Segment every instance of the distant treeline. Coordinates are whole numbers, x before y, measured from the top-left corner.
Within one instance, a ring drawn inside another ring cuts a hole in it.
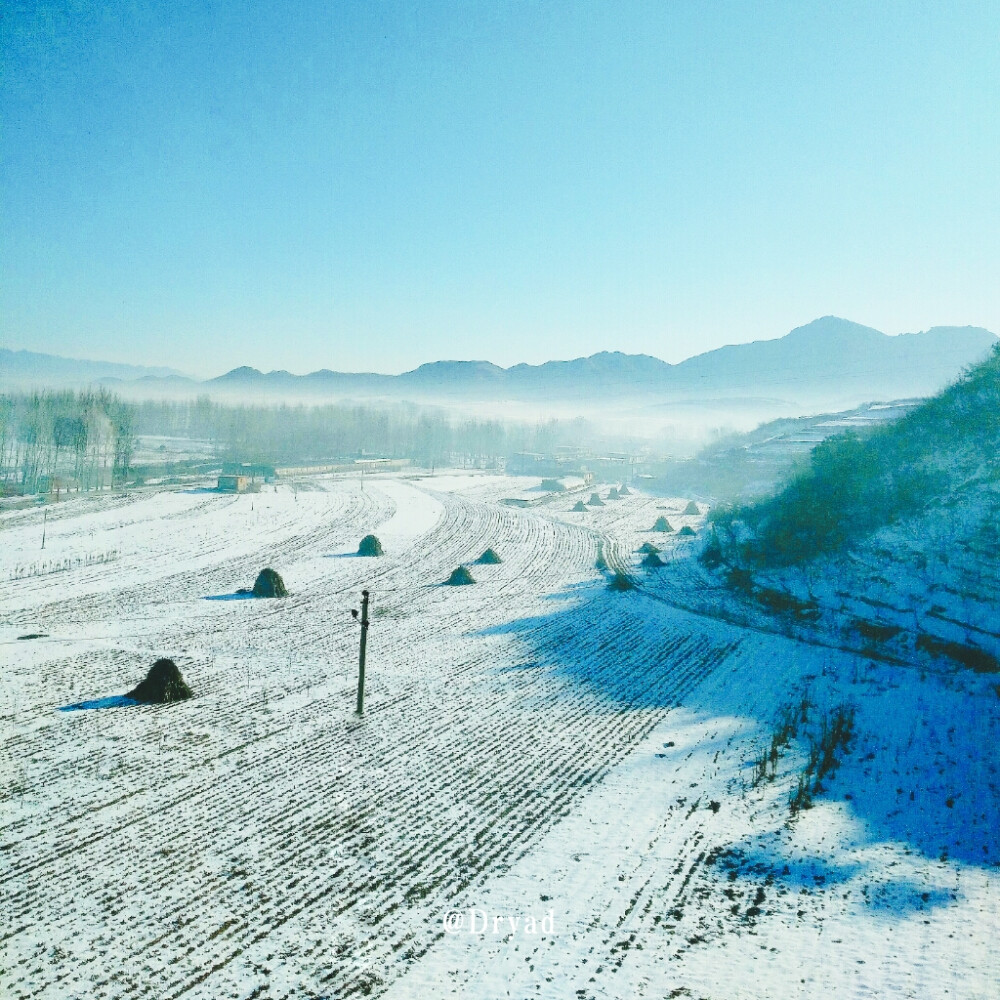
[[[213,461],[271,465],[321,463],[364,456],[409,460],[426,467],[452,465],[494,469],[506,458],[519,452],[554,453],[560,446],[578,447],[599,442],[586,420],[550,420],[534,425],[489,419],[451,418],[443,411],[406,404],[383,407],[344,405],[297,406],[226,405],[201,396],[195,400],[126,402],[107,390],[89,391],[53,391],[0,395],[0,484],[5,492],[33,493],[65,489],[92,490],[121,485],[135,478],[135,454],[139,435],[178,437],[204,443]]]
[[[319,462],[364,455],[386,458],[406,458],[426,467],[454,464],[490,469],[508,455],[521,451],[552,452],[561,445],[578,446],[591,431],[585,420],[549,421],[534,426],[484,419],[451,419],[442,411],[403,404],[382,408],[360,405],[226,405],[202,396],[192,401],[148,401],[137,404],[137,427],[139,434],[176,436],[208,441],[221,460],[280,465]]]
[[[71,391],[0,395],[0,491],[29,493],[64,488],[91,490],[114,486],[128,478],[135,447],[135,408],[107,390],[75,392]]]

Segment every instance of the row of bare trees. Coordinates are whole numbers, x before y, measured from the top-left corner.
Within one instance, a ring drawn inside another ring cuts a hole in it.
[[[428,468],[453,464],[476,468],[497,468],[508,456],[522,452],[553,454],[558,448],[594,444],[601,438],[584,420],[550,421],[533,424],[460,416],[440,409],[404,403],[380,406],[347,404],[307,405],[234,405],[208,399],[126,402],[104,388],[75,391],[45,391],[0,395],[0,492],[21,494],[106,489],[123,485],[134,473],[149,474],[146,466],[133,470],[138,435],[174,437],[198,442],[213,461],[269,464],[296,464],[365,456],[407,458]]]
[[[79,391],[39,391],[23,394],[0,394],[0,491],[7,493],[57,492],[61,490],[89,490],[109,488],[125,483],[135,452],[136,410],[105,389]]]
[[[272,464],[319,462],[361,455],[408,459],[427,467],[449,464],[491,469],[512,453],[524,451],[551,452],[560,445],[580,445],[592,433],[585,421],[549,421],[535,425],[457,415],[438,408],[401,403],[372,406],[347,403],[316,405],[257,405],[221,403],[202,397],[193,400],[145,401],[137,404],[137,429],[140,434],[173,436],[200,440],[211,454],[222,460]]]

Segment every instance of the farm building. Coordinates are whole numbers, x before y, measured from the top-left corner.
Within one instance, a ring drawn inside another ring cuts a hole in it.
[[[245,492],[248,484],[248,478],[243,475],[219,475],[217,489],[221,492]]]

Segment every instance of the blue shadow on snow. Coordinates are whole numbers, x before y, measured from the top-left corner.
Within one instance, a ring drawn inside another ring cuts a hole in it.
[[[98,709],[121,708],[136,706],[143,703],[125,696],[112,696],[104,698],[85,701],[61,707],[57,710],[64,712]]]
[[[854,663],[850,653],[829,654],[821,648],[768,635],[752,670],[766,672],[773,657],[802,659],[802,683],[810,685],[813,719],[827,716],[839,703],[857,704],[854,744],[814,799],[844,802],[867,825],[870,841],[907,844],[926,857],[988,867],[1000,866],[1000,824],[989,815],[991,795],[977,792],[993,780],[1000,752],[979,742],[980,726],[962,724],[963,713],[987,711],[960,686],[904,666],[878,665],[888,695],[852,685],[843,668]],[[563,672],[571,681],[617,703],[623,710],[678,707],[737,646],[758,641],[757,633],[681,610],[636,591],[612,593],[605,578],[574,586],[547,596],[560,605],[550,613],[514,620],[481,631],[476,634],[516,636],[525,644],[522,669],[552,669]],[[716,688],[716,704],[705,704],[699,691],[699,708],[721,715],[737,714],[758,720],[765,730],[772,728],[784,703],[757,697],[752,677],[745,675],[733,688]],[[916,773],[927,766],[926,748],[901,742],[892,713],[906,712],[941,763],[940,788],[921,788]],[[896,908],[909,909],[937,901],[936,895],[898,887],[890,895]],[[838,672],[817,686],[811,680],[828,654],[841,664]],[[912,692],[905,706],[898,696],[906,689]],[[863,669],[867,660],[859,656],[856,664]]]

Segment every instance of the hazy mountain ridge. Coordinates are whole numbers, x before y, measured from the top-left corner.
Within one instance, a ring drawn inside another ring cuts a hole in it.
[[[673,365],[652,356],[603,351],[589,357],[531,365],[522,363],[506,369],[489,362],[444,360],[428,363],[398,376],[322,371],[303,376],[241,368],[209,381],[208,385],[285,389],[290,392],[321,387],[352,394],[421,395],[449,399],[579,399],[586,393],[598,399],[619,395],[669,398],[679,401],[704,398],[706,394],[736,398],[783,398],[793,403],[849,406],[872,400],[928,395],[940,389],[969,365],[980,359],[997,339],[989,330],[973,327],[937,327],[924,332],[891,337],[872,328],[834,317],[824,317],[777,339],[721,347]]]
[[[532,365],[521,363],[506,369],[486,361],[437,360],[396,376],[373,373],[350,373],[324,369],[300,376],[281,369],[265,373],[245,365],[203,382],[168,371],[159,376],[154,369],[57,359],[61,366],[39,365],[33,380],[42,383],[58,369],[61,384],[69,383],[73,366],[79,364],[78,381],[134,378],[148,388],[314,395],[386,396],[460,400],[589,400],[599,403],[623,396],[684,400],[714,397],[783,399],[798,404],[852,406],[864,401],[928,395],[940,389],[970,364],[980,359],[997,339],[989,330],[973,327],[941,327],[893,338],[872,328],[834,317],[823,317],[776,339],[721,347],[673,365],[652,356],[605,351],[583,358]],[[2,380],[23,385],[32,380],[25,364],[8,367],[9,350],[0,354]]]
[[[155,367],[108,362],[96,360],[74,359],[38,352],[0,348],[0,382],[36,380],[48,385],[59,384],[73,385],[83,381],[96,381],[104,379],[135,380],[144,378],[165,379],[188,379],[180,371],[166,367]]]

